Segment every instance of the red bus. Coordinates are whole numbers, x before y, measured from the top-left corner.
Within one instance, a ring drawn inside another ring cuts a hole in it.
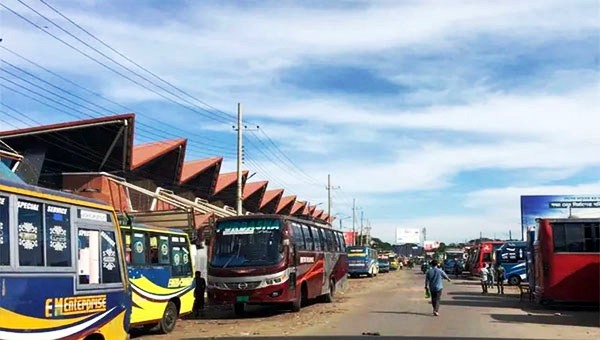
[[[347,280],[347,259],[343,234],[330,226],[313,221],[278,215],[248,215],[225,218],[217,221],[214,237],[211,242],[208,269],[208,296],[210,304],[233,304],[236,315],[243,315],[246,304],[287,304],[295,312],[299,311],[303,303],[310,299],[319,297],[326,302],[331,302],[337,290],[345,288]]]
[[[535,289],[534,294],[536,301],[541,303],[554,302],[600,303],[600,219],[538,219],[537,227],[535,231],[534,252],[534,281]]]
[[[489,264],[493,263],[495,255],[496,250],[505,242],[501,241],[484,241],[474,247],[475,249],[472,255],[471,263],[470,268],[471,275],[479,275],[481,269],[485,264]]]

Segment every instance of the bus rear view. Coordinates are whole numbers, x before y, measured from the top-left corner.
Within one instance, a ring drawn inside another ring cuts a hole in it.
[[[378,274],[379,270],[377,259],[377,254],[375,250],[367,246],[352,246],[347,248],[348,258],[348,274],[352,277],[358,277],[362,275],[366,275],[370,277],[376,276]]]

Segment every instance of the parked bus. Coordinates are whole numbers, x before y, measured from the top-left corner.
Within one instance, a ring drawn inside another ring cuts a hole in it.
[[[600,303],[600,219],[574,219],[539,219],[535,230],[534,253],[535,259],[534,263],[535,269],[535,298],[539,303],[552,302]]]
[[[178,317],[191,313],[193,308],[194,298],[193,258],[189,238],[184,231],[145,225],[121,220],[122,235],[126,250],[126,258],[130,284],[132,289],[132,300],[131,327],[142,326],[147,329],[157,328],[160,332],[165,334],[171,332],[175,327]]]
[[[113,209],[101,202],[73,195],[0,179],[0,339],[127,339],[131,301],[128,289],[118,221]]]
[[[500,246],[496,252],[495,262],[503,267],[505,271],[504,276],[509,285],[518,285],[527,279],[526,257],[527,249],[527,242],[523,241],[509,241]]]
[[[484,241],[476,246],[476,250],[472,259],[470,271],[471,271],[471,275],[479,275],[481,268],[486,264],[493,264],[496,250],[505,242],[501,241]]]
[[[379,273],[378,254],[376,250],[368,246],[351,246],[347,247],[348,265],[348,274],[352,277],[358,277],[362,275],[366,275],[369,277],[375,277]]]
[[[208,293],[209,301],[214,304],[233,304],[235,313],[242,315],[246,304],[289,304],[293,312],[298,312],[305,301],[318,297],[327,302],[332,302],[337,290],[345,288],[347,272],[345,246],[343,234],[327,225],[307,220],[279,215],[249,215],[224,218],[216,223],[215,234],[211,241],[208,269]]]

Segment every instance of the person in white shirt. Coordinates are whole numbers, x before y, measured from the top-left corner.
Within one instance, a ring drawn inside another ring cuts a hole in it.
[[[480,271],[480,277],[482,289],[482,294],[487,294],[488,292],[488,278],[489,274],[488,265],[486,264],[484,264]]]

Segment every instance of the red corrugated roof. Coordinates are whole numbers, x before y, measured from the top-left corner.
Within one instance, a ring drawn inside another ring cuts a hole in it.
[[[86,125],[93,124],[116,121],[121,120],[132,120],[136,117],[134,113],[123,114],[89,119],[54,124],[37,126],[15,130],[3,131],[0,132],[0,136],[4,137],[28,133],[37,132],[43,132],[48,130],[57,129],[63,129],[74,128]]]
[[[322,219],[326,221],[328,221],[329,216],[326,212],[322,212],[324,213],[319,217]]]
[[[187,139],[174,139],[170,140],[148,143],[136,146],[134,146],[132,154],[132,161],[131,170],[136,169],[150,161],[167,153],[181,146],[185,147]]]
[[[279,196],[283,194],[284,190],[285,189],[275,189],[273,190],[267,190],[264,195],[262,200],[260,206],[261,209],[266,206],[270,202],[275,199]]]
[[[294,204],[292,209],[290,213],[292,215],[298,214],[299,213],[304,214],[306,210],[307,207],[306,206],[307,202],[304,202],[296,201]]]
[[[181,174],[180,184],[184,184],[197,175],[201,173],[205,170],[217,164],[222,162],[223,157],[211,157],[211,158],[196,160],[184,163]]]
[[[322,210],[317,209],[313,212],[312,216],[316,218],[318,218],[325,212]]]
[[[250,196],[268,185],[268,181],[259,181],[257,182],[253,182],[247,183],[244,185],[242,197],[244,199]]]
[[[216,195],[221,191],[227,187],[233,184],[237,181],[237,172],[229,172],[231,173],[226,173],[220,174],[217,180],[217,183],[215,187],[214,194],[212,195]],[[242,176],[245,177],[247,176],[249,172],[247,169],[242,172]]]
[[[295,196],[286,196],[282,197],[277,208],[276,213],[278,213],[284,208],[293,202],[295,203],[297,196],[293,195]]]

